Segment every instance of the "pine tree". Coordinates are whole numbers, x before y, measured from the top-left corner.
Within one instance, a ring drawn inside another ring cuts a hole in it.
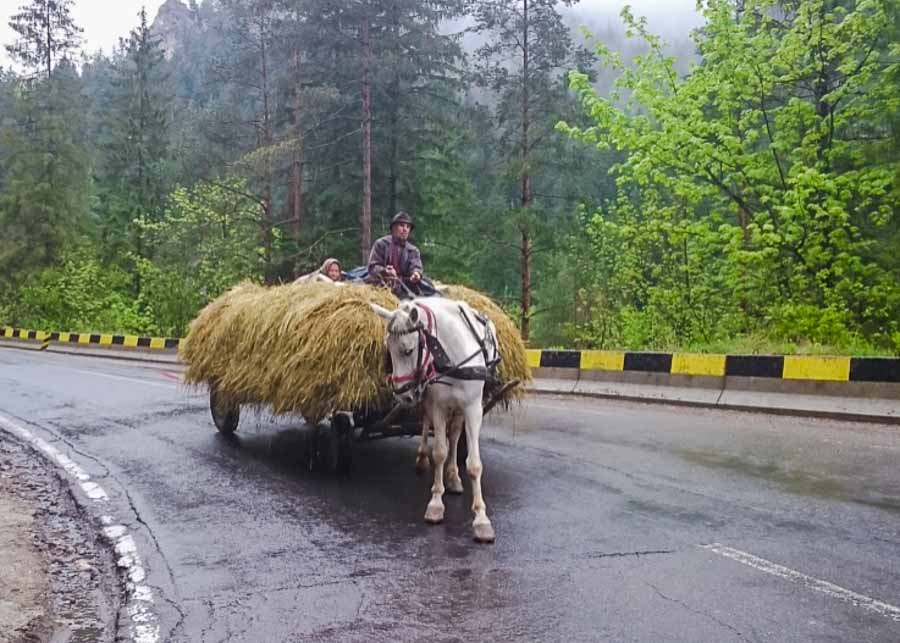
[[[497,116],[502,132],[505,151],[508,159],[516,165],[520,208],[515,223],[518,231],[521,287],[521,332],[524,339],[528,340],[532,301],[532,266],[535,226],[529,211],[533,204],[534,149],[550,134],[555,123],[552,117],[556,102],[565,92],[563,74],[568,69],[586,66],[587,52],[575,46],[570,33],[557,9],[557,0],[470,0],[469,7],[475,20],[474,32],[488,35],[489,40],[476,51],[477,64],[476,81],[480,86],[493,90],[498,96]],[[578,0],[565,0],[561,3],[570,7]]]
[[[80,41],[81,28],[76,25],[69,14],[74,0],[32,0],[31,4],[22,6],[9,22],[9,26],[18,34],[19,38],[13,45],[7,45],[6,48],[11,58],[36,74],[42,71],[46,72],[46,78],[50,77],[55,64],[77,51]]]
[[[0,124],[0,149],[5,150],[0,160],[5,165],[0,170],[3,182],[0,194],[0,227],[6,231],[0,238],[0,272],[12,283],[19,282],[39,269],[55,265],[64,252],[87,234],[90,187],[90,160],[86,151],[86,142],[82,139],[84,103],[81,81],[72,65],[62,63],[53,68],[53,79],[26,84],[19,82],[13,102],[11,118]]]
[[[400,207],[410,207],[415,193],[415,171],[420,170],[423,135],[436,142],[439,138],[426,126],[441,109],[446,109],[455,88],[452,78],[459,75],[460,51],[454,37],[439,32],[443,21],[462,13],[461,0],[436,0],[428,2],[398,0],[388,3],[371,0],[310,0],[309,12],[321,35],[315,55],[332,74],[333,81],[354,116],[353,126],[359,130],[357,151],[341,146],[341,151],[357,154],[361,161],[357,187],[361,193],[358,224],[360,259],[365,262],[371,246],[373,217],[378,209],[383,222]]]
[[[84,237],[89,228],[90,163],[84,138],[84,107],[83,84],[69,57],[77,48],[80,30],[68,15],[72,0],[35,0],[12,17],[10,25],[20,38],[6,49],[13,60],[23,65],[29,74],[27,79],[13,78],[9,103],[10,115],[0,123],[0,146],[5,152],[0,158],[3,189],[0,195],[0,225],[6,232],[0,240],[0,272],[13,283],[57,262],[69,247]]]
[[[280,155],[275,148],[277,76],[282,68],[280,57],[285,53],[277,47],[277,24],[274,0],[223,0],[222,6],[225,10],[219,17],[217,28],[221,37],[219,57],[212,69],[213,81],[219,88],[216,119],[220,126],[212,135],[225,150],[233,172],[248,178],[248,196],[259,205],[258,228],[266,283],[274,283],[278,276],[278,241],[280,237],[276,219],[276,171]]]
[[[151,33],[145,10],[141,9],[139,24],[122,43],[121,52],[115,64],[109,90],[108,103],[103,111],[106,117],[107,137],[103,147],[104,164],[100,174],[105,196],[104,203],[107,216],[104,222],[108,245],[113,249],[127,238],[128,249],[136,250],[140,256],[152,256],[152,249],[140,247],[139,236],[134,233],[133,222],[138,216],[148,221],[160,220],[168,187],[168,132],[170,124],[169,107],[171,100],[163,51],[159,41]]]

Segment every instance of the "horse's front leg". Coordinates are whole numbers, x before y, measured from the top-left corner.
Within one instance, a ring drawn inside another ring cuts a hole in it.
[[[465,409],[465,425],[468,447],[468,456],[466,462],[467,471],[472,484],[473,501],[472,510],[474,514],[473,527],[475,541],[482,543],[489,543],[495,541],[495,532],[488,517],[481,487],[482,465],[479,442],[482,419],[482,409],[479,398],[478,403],[470,405]]]
[[[432,452],[434,463],[434,474],[431,499],[427,506],[425,517],[426,522],[436,524],[443,521],[444,513],[444,506],[442,498],[444,491],[444,465],[448,455],[447,428],[446,417],[441,412],[427,413],[430,418],[434,433]]]
[[[428,433],[431,427],[431,426],[427,418],[424,418],[422,424],[422,430],[416,458],[416,471],[417,475],[421,475],[428,471],[429,464],[428,441]]]
[[[457,453],[459,438],[463,429],[464,420],[461,415],[456,415],[449,423],[449,450],[445,468],[446,489],[448,493],[457,494],[462,494],[464,490],[462,481],[460,477],[459,472]]]

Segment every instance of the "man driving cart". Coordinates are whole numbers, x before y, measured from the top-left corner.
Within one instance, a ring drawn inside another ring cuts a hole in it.
[[[390,227],[391,233],[374,241],[368,261],[368,275],[365,282],[375,285],[387,285],[399,298],[408,298],[413,296],[433,294],[433,288],[423,278],[423,267],[420,250],[408,240],[414,225],[410,216],[406,211],[400,211],[392,218]]]

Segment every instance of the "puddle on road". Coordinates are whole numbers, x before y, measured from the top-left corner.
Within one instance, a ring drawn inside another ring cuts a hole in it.
[[[710,468],[732,471],[753,478],[775,483],[787,491],[798,495],[851,502],[884,510],[893,513],[900,514],[900,498],[873,493],[865,493],[861,495],[835,479],[825,477],[798,470],[789,470],[778,464],[770,462],[756,462],[748,461],[736,456],[690,449],[679,449],[676,453],[686,461]]]

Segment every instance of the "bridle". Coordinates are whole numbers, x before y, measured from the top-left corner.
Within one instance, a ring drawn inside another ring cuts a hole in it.
[[[399,396],[415,388],[417,392],[416,397],[418,401],[423,389],[422,381],[431,378],[436,372],[435,359],[428,347],[428,343],[425,339],[426,333],[433,336],[436,325],[434,314],[429,308],[422,306],[426,319],[426,325],[421,320],[412,327],[402,331],[389,331],[392,336],[401,336],[414,333],[418,333],[417,350],[417,357],[415,370],[406,374],[400,375],[393,373],[389,377],[395,396]]]
[[[414,371],[404,374],[391,374],[389,379],[395,396],[400,396],[414,389],[416,404],[420,401],[427,387],[433,384],[451,385],[445,379],[486,381],[494,372],[500,360],[495,339],[488,330],[487,320],[476,313],[478,320],[485,328],[485,338],[479,336],[466,310],[459,305],[459,312],[479,346],[477,350],[456,364],[452,363],[443,346],[437,337],[437,327],[435,313],[427,306],[418,302],[413,305],[424,313],[425,323],[420,319],[414,326],[402,331],[390,331],[390,335],[399,336],[414,333],[418,334],[416,367]],[[484,356],[485,365],[465,366],[480,354]],[[491,358],[488,351],[489,346],[494,349],[498,357]]]

